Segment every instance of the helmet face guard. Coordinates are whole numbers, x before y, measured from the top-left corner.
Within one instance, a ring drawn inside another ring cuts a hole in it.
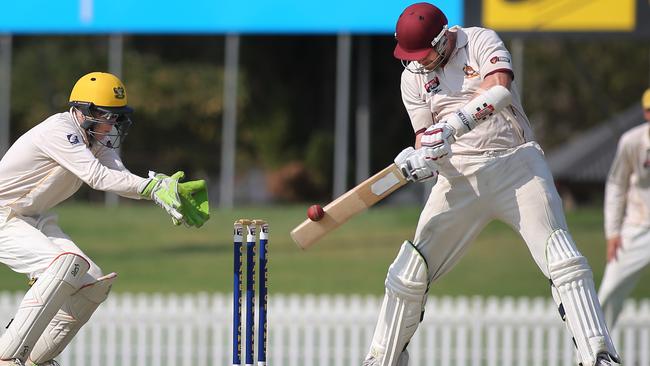
[[[400,60],[405,69],[412,73],[417,74],[427,74],[432,72],[436,70],[440,65],[444,63],[449,56],[447,51],[448,38],[447,32],[448,28],[445,24],[440,32],[431,42],[432,49],[435,50],[438,56],[433,62],[433,67],[427,69],[423,66],[418,64],[418,66],[414,65],[413,62],[405,60]]]
[[[81,127],[87,132],[88,137],[104,146],[111,148],[118,148],[128,133],[128,129],[132,123],[130,117],[133,111],[127,104],[127,96],[125,88],[120,79],[110,73],[92,72],[81,77],[74,86],[70,95],[69,104],[72,108],[82,113],[84,120],[80,122]]]
[[[128,134],[128,131],[132,123],[130,116],[132,112],[132,108],[124,107],[119,109],[113,108],[98,107],[90,103],[78,102],[70,103],[72,107],[80,111],[84,117],[81,126],[86,132],[90,138],[102,145],[114,149],[119,148]],[[110,129],[105,127],[110,125]]]

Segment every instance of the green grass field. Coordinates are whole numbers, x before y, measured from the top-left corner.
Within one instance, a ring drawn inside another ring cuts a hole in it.
[[[269,265],[270,269],[269,289],[271,293],[344,293],[383,294],[383,283],[387,268],[392,261],[402,241],[412,237],[419,212],[419,207],[377,207],[357,217],[307,251],[298,249],[288,235],[291,228],[304,219],[306,206],[295,206],[243,208],[230,211],[213,210],[211,219],[201,230],[173,226],[164,212],[153,205],[139,204],[125,204],[108,210],[104,206],[73,203],[58,208],[61,226],[75,241],[105,272],[116,271],[120,276],[114,287],[115,292],[232,292],[232,223],[237,217],[266,218],[270,223]],[[535,265],[524,243],[511,229],[496,221],[488,226],[454,270],[431,287],[431,295],[549,296],[548,284]],[[570,228],[582,252],[587,256],[594,271],[596,283],[600,282],[604,264],[604,241],[600,208],[578,210],[567,214]],[[26,279],[3,266],[0,270],[0,288],[11,290],[26,289]],[[650,273],[646,272],[634,293],[635,297],[650,297]]]

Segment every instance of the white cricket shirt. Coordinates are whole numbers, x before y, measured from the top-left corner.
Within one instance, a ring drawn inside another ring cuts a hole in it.
[[[85,140],[85,134],[70,112],[65,112],[53,115],[24,134],[11,146],[0,162],[0,207],[9,207],[17,213],[27,216],[39,215],[63,201],[76,192],[84,182],[94,189],[113,192],[125,197],[136,199],[140,198],[138,193],[147,180],[131,173],[125,168],[116,152],[96,142],[89,148]]]
[[[473,98],[485,76],[497,71],[512,71],[511,55],[495,31],[477,27],[463,28],[456,26],[449,29],[457,34],[456,47],[445,67],[424,75],[413,73],[405,69],[402,74],[401,81],[402,98],[415,132],[419,132],[435,123],[444,121],[447,115],[458,110]],[[533,131],[520,103],[520,99],[513,80],[511,89],[513,100],[512,104],[488,120],[484,121],[472,131],[460,137],[453,147],[454,154],[480,154],[486,151],[508,149],[534,140]]]
[[[650,227],[650,123],[646,122],[629,130],[622,135],[619,141],[615,158],[610,169],[606,186],[604,212],[606,237],[610,238],[620,234],[622,226],[627,224]]]

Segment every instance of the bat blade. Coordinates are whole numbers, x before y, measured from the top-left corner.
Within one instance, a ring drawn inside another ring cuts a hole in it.
[[[389,195],[396,190],[404,185],[408,182],[395,164],[392,164],[349,191],[345,193],[324,207],[325,216],[319,221],[312,221],[307,219],[291,231],[291,236],[295,243],[303,249],[309,248],[325,235],[334,230],[351,218],[364,211]]]

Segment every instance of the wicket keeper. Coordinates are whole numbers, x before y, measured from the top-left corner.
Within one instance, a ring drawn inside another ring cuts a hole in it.
[[[209,217],[205,181],[181,182],[184,172],[178,172],[171,176],[151,173],[147,178],[134,175],[126,169],[115,150],[125,137],[131,124],[132,108],[128,106],[126,88],[117,77],[108,73],[94,72],[81,77],[74,86],[70,95],[68,111],[52,115],[20,137],[0,160],[0,261],[16,272],[28,275],[32,282],[13,319],[0,339],[0,365],[58,365],[54,358],[61,353],[108,295],[117,273],[106,274],[58,227],[57,216],[47,211],[71,196],[85,183],[94,189],[118,194],[127,198],[152,200],[170,214],[174,223],[199,228]]]

